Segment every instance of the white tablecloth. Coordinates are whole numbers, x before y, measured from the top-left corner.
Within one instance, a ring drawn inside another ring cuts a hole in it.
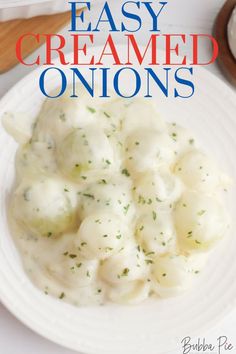
[[[168,5],[168,9],[161,20],[161,28],[163,33],[211,33],[216,15],[225,0],[171,0]],[[23,325],[17,320],[0,304],[0,353],[3,354],[62,354],[72,354],[73,351],[68,350],[46,340],[34,333]],[[236,309],[220,323],[216,324],[215,328],[206,333],[201,333],[201,338],[205,337],[207,342],[215,344],[219,336],[227,336],[229,341],[234,345],[234,349],[230,351],[221,353],[236,353]],[[15,83],[32,69],[18,65],[18,66],[5,74],[0,75],[0,97]],[[208,69],[223,78],[216,64],[209,66]],[[139,42],[145,44],[145,29],[139,33]],[[202,53],[207,56],[209,48],[205,46],[201,48]],[[120,1],[115,0],[116,13],[119,13],[119,5]],[[101,33],[97,39],[98,44],[103,44]],[[173,352],[173,354],[178,354],[182,352],[180,342],[178,352]],[[66,27],[61,32],[64,36],[68,32]],[[71,48],[69,44],[66,49],[69,52]],[[42,53],[43,47],[37,52]],[[119,35],[116,41],[120,42]]]

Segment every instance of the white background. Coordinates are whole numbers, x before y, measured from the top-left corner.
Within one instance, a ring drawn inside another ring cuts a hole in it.
[[[171,0],[168,5],[168,9],[163,17],[161,21],[161,28],[163,33],[212,33],[214,21],[218,12],[225,0]],[[0,304],[0,354],[32,354],[69,354],[74,352],[52,343],[47,340],[42,338],[23,325],[17,320]],[[230,351],[224,351],[218,352],[216,347],[214,354],[218,354],[227,353],[236,353],[236,309],[231,314],[220,323],[217,323],[213,329],[209,332],[200,334],[201,339],[206,338],[206,342],[216,345],[218,336],[227,336],[229,341],[234,345],[234,349]],[[24,67],[19,65],[5,74],[0,75],[0,97],[20,79],[34,68]],[[140,44],[145,44],[146,35],[145,30],[149,22],[149,18],[144,18],[144,25],[142,30],[139,35]],[[224,79],[216,64],[206,68]],[[205,43],[201,49],[202,55],[209,58],[209,47]],[[114,0],[114,11],[119,19],[120,1]],[[104,44],[103,33],[98,34],[96,44]],[[99,6],[95,6],[91,18],[95,18],[98,16]],[[66,27],[60,32],[66,36],[68,28]],[[117,43],[122,42],[122,38],[117,34]],[[176,354],[182,353],[180,342],[178,352],[172,352]],[[67,44],[66,51],[71,51],[71,45]],[[37,52],[43,54],[44,46]],[[197,341],[196,338],[192,340],[193,343]]]

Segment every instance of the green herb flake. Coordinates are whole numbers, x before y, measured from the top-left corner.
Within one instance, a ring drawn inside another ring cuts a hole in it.
[[[196,240],[195,239],[195,243],[200,245],[202,243],[200,241]]]
[[[99,184],[107,184],[107,181],[105,179],[101,179],[99,182]]]
[[[93,107],[91,107],[87,106],[87,109],[89,112],[94,114],[96,111]]]
[[[82,263],[77,263],[76,266],[78,268],[80,268],[82,265]]]
[[[113,250],[113,248],[111,247],[106,247],[105,250],[105,252],[108,252]]]
[[[146,259],[145,261],[147,265],[152,264],[153,264],[153,260],[149,259]]]
[[[65,293],[63,292],[62,292],[59,297],[59,299],[63,299],[65,297]]]
[[[157,217],[157,215],[155,211],[153,211],[152,214],[153,220],[155,221]]]
[[[130,271],[130,269],[128,268],[124,268],[122,274],[122,276],[128,276],[128,275]]]
[[[155,255],[155,252],[150,252],[146,254],[146,256]]]
[[[78,256],[74,254],[70,254],[69,257],[72,259],[76,258]]]
[[[166,277],[166,273],[164,273],[163,272],[162,277]]]
[[[123,169],[121,173],[127,177],[130,177],[130,174],[128,170],[127,169]]]
[[[138,204],[146,204],[146,202],[143,196],[139,195],[138,200]]]
[[[94,195],[87,193],[83,193],[83,196],[94,200],[95,199]]]
[[[23,196],[24,200],[28,202],[30,201],[29,193],[30,189],[31,188],[28,188],[24,191]]]
[[[190,139],[189,142],[190,145],[193,145],[195,141],[194,139]]]
[[[177,138],[177,135],[174,131],[172,134],[172,137],[175,142]]]
[[[204,215],[206,212],[206,210],[202,210],[197,213],[200,217],[201,216]]]
[[[104,111],[103,113],[107,118],[111,118],[111,117],[108,113]]]
[[[122,209],[124,209],[124,213],[126,216],[130,207],[130,204],[129,204]]]
[[[187,238],[191,238],[193,236],[193,232],[191,231],[189,231],[188,234]]]
[[[61,112],[59,116],[59,119],[64,122],[66,121],[66,116],[64,112]]]

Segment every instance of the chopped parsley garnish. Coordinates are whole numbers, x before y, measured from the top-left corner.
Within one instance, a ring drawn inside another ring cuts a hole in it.
[[[158,202],[162,202],[162,200],[157,197],[156,198],[157,203]]]
[[[88,193],[84,193],[83,196],[91,199],[95,199],[94,195]]]
[[[163,272],[162,277],[166,277],[166,273],[164,273]]]
[[[62,292],[59,297],[59,299],[63,299],[65,297],[65,293],[63,292]]]
[[[127,169],[123,169],[121,173],[126,176],[129,177],[130,177],[130,174],[128,170]]]
[[[99,184],[107,184],[107,181],[105,179],[101,179],[99,182]]]
[[[130,271],[130,269],[128,268],[124,268],[122,274],[122,276],[128,276],[128,275]]]
[[[31,188],[28,188],[24,191],[23,196],[24,200],[28,202],[29,201],[30,201],[29,193],[30,189]]]
[[[111,162],[109,160],[105,160],[105,161],[107,165],[111,165]]]
[[[150,252],[146,254],[146,256],[155,255],[155,252]]]
[[[205,214],[206,210],[202,210],[198,212],[198,215],[201,216],[204,214]]]
[[[112,117],[108,114],[108,113],[104,111],[103,114],[108,118]]]
[[[92,113],[94,114],[96,111],[93,107],[91,107],[87,106],[87,110]]]
[[[126,215],[130,207],[130,204],[129,204],[123,208],[124,210],[124,214]]]
[[[105,252],[108,252],[113,250],[113,248],[111,247],[106,247],[105,250]]]
[[[61,112],[59,116],[59,119],[64,122],[66,121],[66,117],[64,112]]]
[[[155,221],[157,217],[157,215],[155,211],[153,211],[152,214],[153,220]]]
[[[174,141],[176,141],[177,135],[175,132],[173,134],[172,132],[172,137]]]
[[[144,197],[140,195],[139,194],[138,203],[139,204],[145,204],[146,202]]]
[[[153,264],[153,260],[149,259],[146,259],[145,261],[147,265],[149,264]]]
[[[78,256],[74,254],[70,254],[69,257],[72,259],[76,258]]]

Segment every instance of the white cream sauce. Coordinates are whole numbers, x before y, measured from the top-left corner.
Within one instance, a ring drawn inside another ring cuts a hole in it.
[[[73,100],[67,97],[56,100],[46,100],[31,135],[27,140],[29,129],[24,130],[10,114],[6,121],[7,129],[20,144],[16,157],[16,186],[12,194],[10,209],[10,225],[21,254],[25,269],[34,283],[47,295],[52,295],[75,305],[102,304],[108,301],[131,304],[141,302],[151,295],[169,296],[187,289],[204,265],[208,252],[226,233],[228,221],[219,192],[227,184],[225,177],[214,163],[200,150],[192,134],[176,124],[165,123],[159,115],[155,103],[142,99],[128,100],[117,99],[101,100],[91,99],[85,92],[79,100]]]

